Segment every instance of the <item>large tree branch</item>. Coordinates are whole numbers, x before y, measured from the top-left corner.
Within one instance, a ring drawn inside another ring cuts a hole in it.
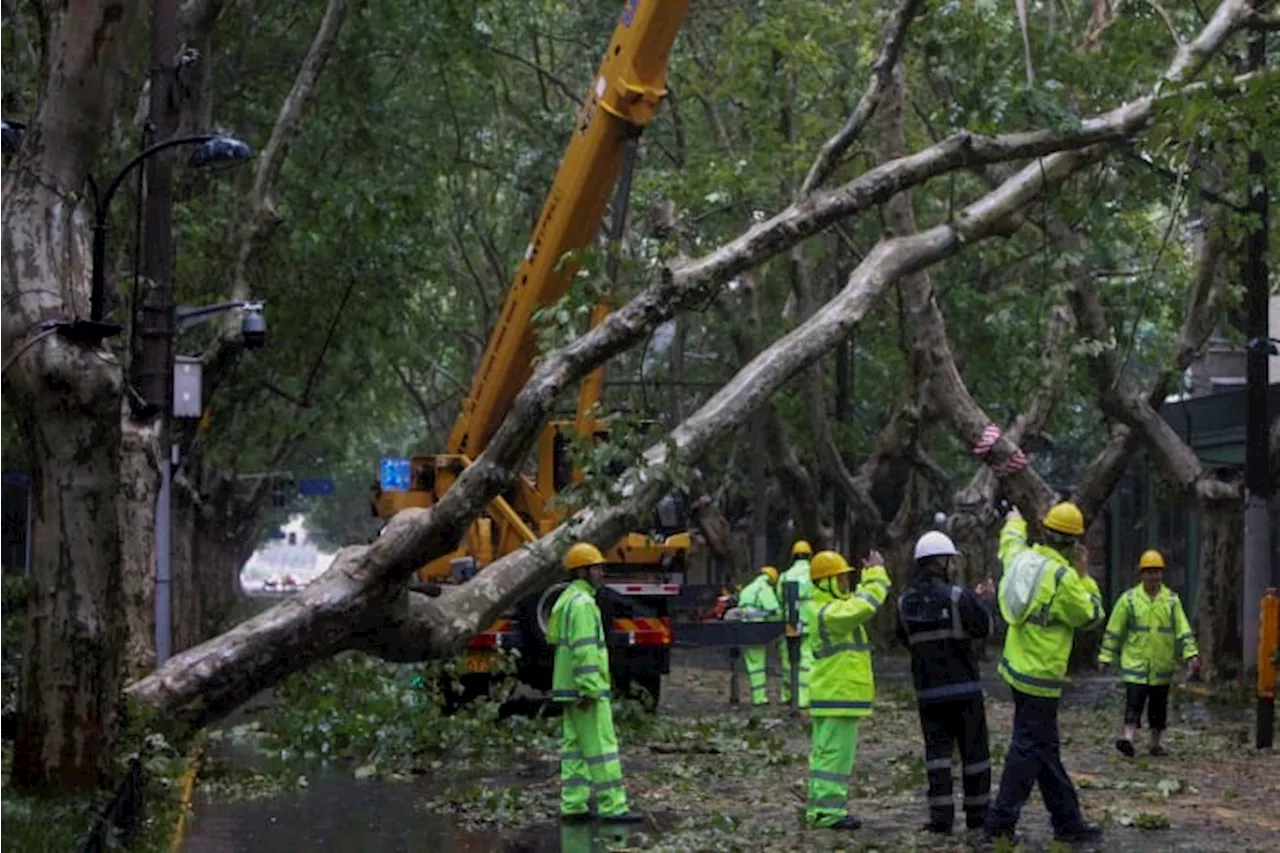
[[[293,670],[353,645],[395,658],[449,654],[552,570],[569,537],[613,542],[641,511],[669,488],[665,478],[653,475],[667,465],[667,443],[647,450],[642,468],[623,480],[623,499],[606,511],[585,510],[575,518],[571,531],[564,528],[493,563],[461,589],[437,601],[414,603],[415,618],[403,597],[404,583],[420,565],[452,550],[478,512],[516,476],[517,467],[560,395],[598,364],[640,340],[675,311],[703,299],[723,274],[747,259],[725,255],[726,249],[670,272],[592,330],[549,357],[536,370],[484,452],[459,477],[452,488],[429,510],[408,509],[395,516],[374,544],[340,550],[330,570],[295,596],[221,636],[184,652],[128,689],[134,699],[191,725],[202,725]],[[881,242],[855,270],[844,290],[817,314],[763,352],[668,437],[683,463],[696,459],[766,402],[776,389],[838,343],[890,283],[996,233],[998,224],[1042,191],[1103,154],[1098,149],[1060,154],[1025,170],[966,209],[962,218],[912,236]]]
[[[806,196],[824,182],[839,165],[842,157],[874,114],[882,99],[891,74],[898,63],[909,25],[923,6],[923,0],[904,0],[885,26],[881,50],[872,65],[872,76],[854,111],[839,130],[822,146],[799,191],[800,196]]]
[[[273,195],[278,178],[290,148],[300,131],[304,112],[314,92],[318,80],[334,48],[347,11],[347,0],[328,0],[319,26],[296,76],[291,90],[283,102],[267,144],[258,160],[253,182],[241,220],[235,257],[230,274],[230,300],[247,301],[254,291],[252,281],[270,237],[279,221]],[[231,312],[224,322],[218,339],[205,356],[204,376],[207,387],[215,388],[237,359],[242,347],[239,312]]]

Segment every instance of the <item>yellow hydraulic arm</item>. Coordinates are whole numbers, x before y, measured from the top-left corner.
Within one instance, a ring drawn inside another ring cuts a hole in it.
[[[561,261],[565,254],[588,248],[598,232],[610,194],[616,182],[628,140],[653,119],[665,93],[667,57],[688,9],[688,0],[628,0],[589,93],[579,113],[572,136],[466,398],[448,440],[447,453],[474,459],[482,452],[532,371],[535,343],[532,323],[534,312],[566,294],[576,267]],[[588,380],[584,399],[599,398],[599,372]],[[594,312],[593,323],[599,321],[601,312]]]

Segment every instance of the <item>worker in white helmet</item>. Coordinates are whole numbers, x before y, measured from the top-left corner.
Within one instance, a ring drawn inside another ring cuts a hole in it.
[[[973,592],[950,582],[950,574],[960,555],[949,536],[937,530],[921,535],[914,549],[916,571],[911,583],[897,601],[897,637],[910,649],[914,682],[925,745],[929,816],[924,828],[934,833],[950,834],[955,815],[952,780],[952,753],[957,747],[961,757],[966,825],[970,830],[984,827],[991,783],[988,735],[976,644],[993,632],[993,616]]]

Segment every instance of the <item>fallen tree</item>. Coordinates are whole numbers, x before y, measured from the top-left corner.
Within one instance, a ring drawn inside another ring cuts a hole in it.
[[[1150,120],[1155,95],[1133,101],[1068,133],[1035,132],[988,138],[960,134],[924,151],[883,164],[838,189],[808,197],[704,257],[672,269],[587,334],[544,359],[488,447],[433,509],[400,512],[373,545],[342,549],[328,572],[298,595],[217,638],[181,654],[126,691],[137,704],[192,727],[210,722],[288,673],[350,647],[399,661],[454,655],[472,635],[553,572],[559,551],[572,539],[611,541],[669,487],[664,468],[691,462],[766,401],[775,390],[843,339],[888,285],[957,253],[966,245],[1006,232],[1011,218],[1045,189],[1105,155],[1105,142],[1130,136]],[[534,545],[496,561],[468,583],[433,601],[407,592],[404,585],[418,566],[453,549],[466,527],[494,495],[506,487],[558,397],[609,357],[636,343],[679,310],[704,302],[720,285],[841,218],[884,200],[924,178],[956,167],[1042,156],[962,211],[954,220],[911,235],[882,240],[855,269],[844,289],[823,308],[756,357],[661,444],[646,450],[643,464],[622,477],[621,500],[613,507],[587,510]],[[1227,0],[1199,37],[1180,50],[1164,80],[1181,82],[1198,70],[1245,18],[1246,5]],[[1009,479],[1014,496],[1027,507],[1044,503],[1047,489],[1025,470]],[[988,421],[965,418],[975,443]],[[1006,459],[1017,447],[996,448]]]

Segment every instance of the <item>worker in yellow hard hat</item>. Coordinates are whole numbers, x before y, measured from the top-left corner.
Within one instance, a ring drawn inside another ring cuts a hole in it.
[[[801,539],[794,543],[791,550],[792,563],[779,579],[779,590],[784,591],[787,583],[796,583],[798,620],[795,626],[799,637],[798,708],[809,708],[809,678],[813,663],[812,654],[806,641],[811,614],[811,605],[813,590],[810,578],[810,560],[814,552],[808,541]],[[782,669],[781,699],[784,704],[791,702],[792,674],[790,656],[787,643],[787,636],[779,638],[778,645]],[[780,592],[779,599],[783,598],[785,592]]]
[[[1042,520],[1043,532],[1034,544],[1028,544],[1026,522],[1016,510],[1010,511],[1000,536],[999,556],[1004,571],[999,585],[998,604],[1008,628],[998,671],[1012,689],[1015,705],[1013,731],[996,800],[987,815],[986,832],[989,838],[1012,838],[1022,808],[1037,782],[1050,815],[1056,841],[1067,843],[1097,841],[1103,830],[1084,821],[1075,788],[1061,761],[1058,722],[1058,706],[1075,630],[1101,625],[1104,615],[1100,592],[1083,559],[1076,565],[1085,528],[1083,513],[1073,502],[1061,502],[1052,507]]]
[[[811,646],[814,663],[810,691],[812,727],[806,824],[811,827],[856,830],[862,823],[848,811],[849,790],[856,753],[859,721],[872,713],[875,692],[869,636],[865,627],[885,601],[891,584],[880,553],[873,551],[863,563],[862,575],[856,589],[852,589],[852,568],[840,553],[822,550],[811,560],[810,575],[814,588],[813,611],[807,643]]]
[[[1166,566],[1163,554],[1151,548],[1141,555],[1138,567],[1140,582],[1119,596],[1105,630],[1098,661],[1103,670],[1119,656],[1121,676],[1126,688],[1126,699],[1123,737],[1116,741],[1116,748],[1127,757],[1135,756],[1134,742],[1145,704],[1151,731],[1149,752],[1153,757],[1167,754],[1160,741],[1167,722],[1167,709],[1170,686],[1180,661],[1188,666],[1189,675],[1199,675],[1200,665],[1197,643],[1179,596],[1162,583]]]
[[[781,618],[781,609],[776,590],[779,574],[774,566],[764,566],[756,577],[739,593],[738,607],[744,621],[757,622],[776,621]],[[753,706],[763,706],[768,704],[767,681],[767,647],[762,645],[743,647],[743,659],[750,686]]]
[[[603,581],[605,560],[597,546],[577,542],[565,553],[564,566],[573,579],[556,600],[548,619],[547,642],[555,646],[552,700],[563,705],[561,769],[561,819],[567,821],[590,820],[590,800],[593,790],[597,798],[597,811],[602,821],[637,822],[643,818],[629,810],[611,709],[609,660],[601,613],[596,601],[596,591]]]

